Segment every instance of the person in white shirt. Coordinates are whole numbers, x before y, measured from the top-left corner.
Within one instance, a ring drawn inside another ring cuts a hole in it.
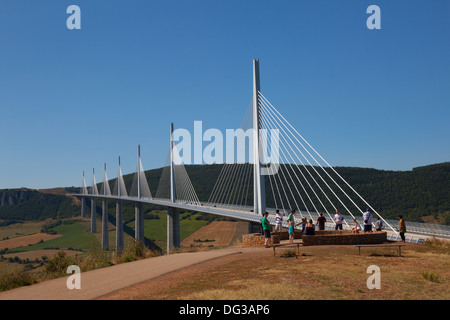
[[[343,230],[342,227],[342,225],[344,218],[342,215],[342,213],[341,215],[337,209],[336,212],[336,213],[334,217],[335,223],[335,230],[339,230],[337,229]]]
[[[355,224],[354,228],[352,229],[352,233],[358,233],[362,230],[361,226],[357,220],[355,219],[353,219],[353,220]]]
[[[372,232],[372,212],[371,214],[370,209],[367,209],[365,213],[363,214],[364,226],[364,232]]]
[[[282,214],[280,214],[279,210],[276,210],[275,222],[276,222],[275,228],[275,232],[281,232],[282,230],[282,224],[283,218]]]

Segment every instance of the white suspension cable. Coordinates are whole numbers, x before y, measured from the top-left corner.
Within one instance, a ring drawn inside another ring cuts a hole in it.
[[[286,159],[287,164],[288,164],[293,172],[304,191],[308,197],[316,212],[318,212],[317,208],[316,208],[314,203],[309,196],[308,192],[307,192],[302,183],[293,169],[292,166],[288,160],[284,151],[281,147],[280,150],[282,154]],[[292,183],[294,186],[306,210],[312,219],[312,217],[309,209],[294,182],[288,170],[287,171],[288,173]],[[264,122],[268,122],[267,116],[263,113],[263,120]],[[280,140],[282,144],[283,147],[284,145],[283,140]],[[300,211],[300,207],[296,209]]]
[[[297,134],[326,164],[353,192],[381,219],[396,233],[397,233],[395,229],[371,206],[349,183],[328,163],[309,143],[279,112],[268,100],[265,96],[260,93],[260,96],[272,107],[274,111],[282,117],[286,122]],[[297,138],[295,138],[322,169],[346,196],[361,213],[363,212],[340,186],[326,171],[320,164],[309,152],[301,143]]]
[[[349,213],[353,216],[352,214],[335,193],[318,172],[303,153],[298,147],[292,140],[283,128],[287,126],[283,124],[283,126],[278,126],[289,139],[294,146],[300,153],[304,159],[308,162],[310,166],[316,173],[330,190],[342,205],[346,208]],[[317,186],[321,191],[336,211],[337,209],[333,203],[314,178],[309,169],[308,171],[303,162],[293,150],[291,146],[288,144],[290,148],[296,156],[297,158],[313,180]],[[310,184],[308,180],[303,174],[301,170],[300,171],[307,182],[309,186],[316,196],[316,197],[321,203],[325,210],[333,221],[334,221],[326,208],[321,201]],[[266,112],[275,122],[280,121],[280,119],[277,120],[266,104],[262,102]],[[348,225],[346,221],[344,222]]]

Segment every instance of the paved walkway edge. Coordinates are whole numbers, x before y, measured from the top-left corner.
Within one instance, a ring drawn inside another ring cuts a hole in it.
[[[105,268],[85,272],[81,272],[81,289],[68,289],[66,283],[70,276],[46,281],[29,286],[22,287],[3,292],[0,292],[0,300],[92,300],[116,291],[186,267],[217,258],[233,254],[240,253],[246,249],[240,248],[228,248],[201,252],[185,253],[180,253],[157,257],[126,263],[120,264]]]

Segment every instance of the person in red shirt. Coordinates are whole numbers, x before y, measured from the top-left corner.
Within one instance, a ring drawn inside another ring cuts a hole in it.
[[[317,219],[317,224],[319,228],[319,230],[325,230],[325,227],[326,219],[321,212],[320,215]]]

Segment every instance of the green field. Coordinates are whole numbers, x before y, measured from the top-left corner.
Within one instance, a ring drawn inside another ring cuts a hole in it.
[[[72,248],[76,250],[80,250],[85,251],[89,250],[93,242],[95,235],[89,233],[89,229],[85,223],[77,223],[79,222],[68,225],[61,225],[52,229],[57,233],[62,235],[62,237],[37,244],[29,246],[12,249],[7,251],[9,253],[22,252],[34,250],[49,249],[63,249]]]
[[[153,240],[157,246],[164,249],[166,248],[167,238],[167,211],[161,211],[157,213],[160,219],[144,219],[144,234],[145,238]],[[204,220],[198,220],[195,218],[200,217],[200,214],[193,214],[185,213],[180,215],[180,241],[202,227],[208,224],[208,221]],[[134,230],[135,228],[135,223],[136,222],[132,221],[125,225]]]
[[[90,224],[89,220],[80,220],[70,224],[62,224],[50,229],[63,236],[41,243],[8,250],[7,253],[14,253],[46,249],[66,249],[70,248],[74,250],[87,251],[92,247],[95,238],[101,243],[101,219],[97,219],[97,233],[94,234],[90,233]],[[147,240],[152,240],[156,246],[157,246],[165,251],[167,239],[167,211],[152,211],[153,219],[144,219],[144,235]],[[180,215],[180,241],[200,228],[208,224],[208,220],[201,220],[202,214],[184,213]],[[44,222],[38,223],[21,224],[0,228],[0,233],[8,237],[22,235],[40,232]],[[124,244],[126,246],[134,241],[135,220],[125,223]],[[115,225],[109,224],[109,249],[113,252],[116,248],[116,234]],[[14,226],[18,227],[15,232]],[[160,219],[155,219],[156,215]],[[68,221],[71,219],[61,220]]]
[[[7,226],[0,227],[0,241],[7,238],[11,239],[12,238],[28,235],[38,233],[42,228],[46,221],[40,221],[36,222],[23,222],[17,223]]]

